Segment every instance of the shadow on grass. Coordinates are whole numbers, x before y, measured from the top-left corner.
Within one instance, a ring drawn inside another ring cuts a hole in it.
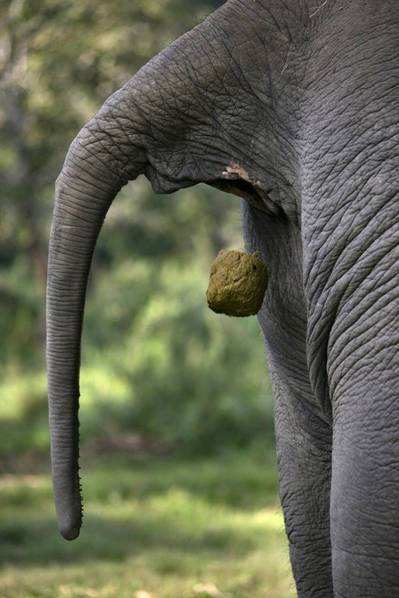
[[[186,461],[151,459],[139,461],[121,457],[83,463],[82,472],[83,492],[87,503],[94,501],[107,504],[116,500],[145,500],[154,496],[165,494],[172,488],[188,493],[213,505],[251,511],[278,503],[277,490],[277,478],[274,464],[271,459],[247,456],[245,458],[231,457]],[[0,508],[15,507],[39,507],[43,501],[52,499],[51,485],[48,476],[37,476],[29,475],[6,475],[3,479],[15,479],[16,483],[0,487]]]
[[[201,553],[217,553],[219,558],[233,554],[243,556],[256,547],[258,541],[251,530],[235,530],[228,527],[209,525],[198,530],[185,529],[172,521],[149,515],[141,516],[138,512],[135,517],[131,516],[124,518],[111,518],[92,516],[86,520],[80,539],[72,543],[67,543],[58,537],[54,525],[54,519],[38,518],[33,521],[8,522],[0,527],[0,563],[20,565],[24,563],[35,564],[67,563],[97,560],[115,560],[120,561],[144,552],[156,550],[197,555]]]
[[[178,460],[164,460],[130,461],[122,458],[120,461],[115,459],[105,460],[96,464],[82,464],[84,491],[87,498],[105,502],[111,497],[117,496],[125,500],[144,500],[154,495],[163,494],[172,488],[176,488],[214,505],[250,511],[278,503],[277,486],[277,475],[274,460],[274,453],[270,452],[266,454],[239,452],[212,458],[186,461]]]
[[[268,506],[276,505],[276,478],[274,468],[266,467],[266,462],[252,456],[231,456],[194,462],[168,461],[154,461],[137,463],[121,458],[86,464],[87,477],[83,482],[87,513],[80,539],[69,544],[60,538],[57,531],[49,476],[5,476],[0,492],[0,563],[10,565],[83,563],[87,561],[120,561],[143,554],[183,555],[188,558],[200,555],[202,560],[212,559],[217,554],[219,560],[245,556],[270,539],[265,537],[265,530],[252,522],[253,515]]]

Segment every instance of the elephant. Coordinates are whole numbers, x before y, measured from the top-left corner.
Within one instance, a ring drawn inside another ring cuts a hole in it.
[[[95,244],[109,206],[123,185],[144,173],[157,193],[170,193],[202,182],[240,197],[243,204],[243,232],[247,251],[258,251],[268,268],[269,284],[258,317],[264,338],[273,387],[279,492],[298,597],[375,598],[399,596],[399,198],[399,116],[399,2],[392,0],[229,0],[141,68],[123,87],[110,96],[72,142],[56,184],[54,212],[49,245],[47,301],[47,363],[53,487],[60,531],[67,541],[78,537],[82,516],[79,470],[79,388],[80,342],[87,280]]]

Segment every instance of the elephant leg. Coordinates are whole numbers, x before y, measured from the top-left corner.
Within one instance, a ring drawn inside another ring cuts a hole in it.
[[[277,450],[279,477],[280,497],[284,513],[286,531],[289,541],[290,558],[299,598],[328,598],[334,596],[332,585],[329,513],[331,464],[331,428],[302,401],[294,398],[287,387],[273,375],[275,400]]]
[[[399,595],[399,436],[398,370],[393,377],[391,367],[398,364],[397,338],[394,344],[379,352],[378,365],[372,350],[361,368],[362,359],[352,370],[353,375],[342,376],[340,384],[341,390],[345,387],[345,393],[337,398],[335,405],[331,503],[331,530],[333,575],[335,595],[341,598],[392,598]]]
[[[244,231],[247,249],[251,251],[260,251],[268,269],[269,283],[263,307],[258,317],[264,335],[275,400],[275,424],[279,477],[280,495],[290,547],[291,564],[300,598],[333,598],[331,568],[329,520],[330,475],[331,467],[331,428],[328,417],[322,420],[320,402],[313,393],[310,383],[306,354],[306,335],[307,325],[305,300],[303,294],[302,267],[302,248],[299,228],[284,218],[267,219],[249,207],[245,206],[243,212]]]

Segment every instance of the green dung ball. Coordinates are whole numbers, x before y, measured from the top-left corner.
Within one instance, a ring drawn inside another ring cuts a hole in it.
[[[259,252],[249,254],[235,250],[227,251],[221,250],[211,266],[209,285],[206,293],[208,305],[214,312],[225,314],[229,316],[244,317],[257,314],[262,306],[268,279],[266,266],[261,259]]]

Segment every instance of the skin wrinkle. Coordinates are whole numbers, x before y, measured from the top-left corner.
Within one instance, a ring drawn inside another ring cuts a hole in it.
[[[119,150],[120,141],[109,132],[97,124],[102,122],[99,118],[95,128],[96,134],[91,139],[88,135],[85,143],[83,139],[78,139],[79,149],[84,148],[89,156],[94,157],[98,161],[102,160],[99,158],[100,154],[97,147],[94,154],[93,150],[93,146],[101,146],[100,147],[106,159],[112,159],[114,162],[114,167],[119,169],[119,161],[116,160],[108,146],[113,146],[116,141]],[[106,143],[103,137],[107,138],[111,143]],[[87,130],[90,131],[90,123]],[[103,162],[104,167],[107,162]],[[72,150],[72,158],[73,156],[73,148]],[[101,138],[99,135],[100,132]]]
[[[369,90],[371,85],[378,85],[378,81],[369,82],[368,84],[362,79],[362,75],[356,71],[365,63],[368,68],[374,67],[380,73],[381,81],[385,83],[387,79],[383,76],[386,72],[385,69],[390,60],[395,65],[395,55],[390,59],[382,52],[382,57],[374,54],[373,58],[379,58],[379,61],[374,62],[367,56],[362,58],[356,57],[353,64],[347,65],[340,64],[340,71],[336,73],[337,64],[332,60],[328,66],[322,72],[315,82],[318,86],[323,83],[323,78],[327,79],[332,75],[337,76],[336,83],[345,83],[347,80],[347,69],[352,78],[352,82],[361,83],[362,85],[342,98],[351,100],[356,99],[358,92],[365,87]],[[321,89],[321,93],[320,99],[325,101],[328,97],[328,93],[332,84],[327,83],[325,87]],[[358,39],[356,40],[356,53],[360,51]],[[367,45],[370,45],[370,40],[367,40]],[[328,106],[324,107],[328,110]]]
[[[380,142],[374,144],[370,137],[371,129],[367,129],[357,135],[356,144],[360,148],[358,152],[353,154],[344,164],[339,164],[339,174],[343,175],[348,168],[353,162],[360,161],[359,159],[362,155],[362,152],[370,151],[370,145],[362,146],[361,144],[363,136],[367,140],[367,144],[370,144],[374,151],[378,150],[378,146]],[[328,172],[324,174],[319,187],[314,189],[314,193],[319,193],[324,185],[328,182],[332,174],[335,174],[335,169],[337,165],[334,160]],[[350,142],[348,141],[345,145],[340,144],[339,151],[347,149]],[[334,156],[334,151],[331,145],[328,149],[332,156]],[[331,189],[334,192],[339,184],[338,180],[335,184],[336,186]],[[388,140],[386,136],[382,138],[385,144]],[[372,123],[369,128],[374,127],[374,123]],[[362,168],[361,163],[358,168]],[[364,117],[360,120],[364,121]],[[342,209],[342,204],[339,209]],[[368,116],[371,115],[369,111]],[[381,130],[379,134],[382,134]],[[351,143],[353,145],[353,139]]]
[[[317,277],[326,299],[331,296],[333,301],[336,303],[336,307],[340,309],[344,307],[343,299],[347,300],[350,298],[355,282],[361,281],[357,267],[357,265],[362,263],[349,253],[341,251],[336,260],[332,259],[328,260],[328,254],[319,258],[318,263],[325,259],[327,265],[331,268],[335,267],[339,259],[341,266],[333,275],[331,271],[328,267],[318,269]],[[321,301],[322,293],[315,290],[313,297],[316,311],[320,316],[325,307],[325,303]],[[354,243],[353,238],[347,242],[352,244],[355,251],[359,249],[359,244]],[[368,274],[372,275],[372,267],[365,268]],[[367,238],[363,235],[359,235],[357,240]],[[312,334],[316,331],[309,326],[309,330]],[[327,276],[329,277],[327,281],[323,280]],[[373,241],[368,244],[371,248]],[[336,300],[333,293],[337,293]],[[312,323],[316,325],[317,321]]]
[[[232,54],[232,58],[236,65],[237,64],[239,67],[239,63],[236,61],[234,61],[234,58]],[[251,85],[250,90],[253,91],[253,87]],[[251,31],[253,31],[252,29]]]
[[[351,178],[353,182],[360,179],[359,183],[350,191],[346,195],[346,201],[342,202],[343,204],[340,210],[337,210],[338,214],[342,213],[342,218],[345,214],[344,210],[351,210],[351,206],[358,214],[360,212],[361,206],[354,205],[354,201],[359,197],[362,198],[365,193],[365,188],[373,179],[377,181],[383,167],[383,164],[377,163],[374,168],[370,165],[368,174],[365,174],[363,179],[361,179],[360,174],[357,178],[357,174],[363,166],[359,165],[358,169],[350,173],[349,177]],[[358,161],[362,153],[361,151],[345,165],[343,170],[339,174],[341,177],[348,168],[354,161]],[[338,192],[338,183],[335,187],[329,188],[332,193]]]
[[[377,302],[380,302],[381,298],[386,299],[386,304],[389,305],[389,303],[398,298],[398,295],[395,278],[396,274],[394,270],[398,259],[392,259],[390,263],[390,268],[382,271],[382,275],[378,281],[378,288],[375,284],[374,289],[377,294],[377,300],[373,297],[371,304],[369,295],[371,289],[368,284],[360,299],[356,296],[356,304],[355,306],[362,316],[369,320],[372,313],[377,310],[377,306]],[[341,310],[342,315],[341,324],[350,325],[355,322],[358,323],[356,316],[356,311],[345,309]],[[358,295],[363,289],[363,283],[369,282],[372,271],[369,270],[366,275],[360,283],[356,290]],[[381,267],[381,261],[388,257],[391,252],[397,251],[396,248],[389,247],[388,252],[384,254],[381,258],[377,259],[373,268],[380,264]],[[396,295],[387,295],[388,290],[396,291]],[[337,340],[331,331],[331,342]],[[362,303],[365,299],[370,303],[369,309],[366,302],[364,306]],[[348,301],[355,303],[352,297],[348,297]],[[386,276],[391,272],[392,276],[386,280]],[[348,321],[349,315],[352,318]],[[382,305],[378,309],[383,309]],[[388,286],[389,283],[393,283]]]
[[[363,584],[365,579],[368,582],[374,581],[378,580],[380,588],[384,586],[386,581],[383,576],[379,575],[378,570],[373,568],[372,572],[368,561],[366,564],[361,563],[359,558],[355,559],[360,555],[353,554],[350,550],[345,552],[350,555],[351,562],[353,562],[352,567],[356,567],[360,574],[363,579],[362,585],[358,584],[359,591],[363,592]],[[334,546],[333,551],[333,555],[337,553],[338,551],[342,554],[344,551],[340,549],[337,550]],[[372,594],[361,594],[365,598],[368,596],[375,596],[374,590]],[[391,589],[394,590],[394,586],[391,585]],[[350,597],[350,594],[346,595]]]
[[[352,210],[361,217],[363,215],[361,211],[362,208],[360,204],[353,206],[353,201],[358,196],[354,196],[349,193],[341,196],[340,199],[342,204],[341,209],[337,210],[335,214],[330,214],[327,210],[326,212],[331,219],[335,217],[335,221],[328,220],[329,226],[336,228],[341,227],[342,228],[343,218],[348,217],[348,210],[350,217]],[[386,208],[386,204],[381,204],[381,200],[378,200],[379,203],[375,205],[375,211],[371,215],[366,214],[370,221],[375,217],[378,212],[382,212],[382,208]],[[382,175],[381,171],[382,167],[381,166],[375,178],[373,172],[363,183],[363,189],[370,180],[372,176],[374,180],[380,181]],[[391,201],[397,195],[397,191],[395,188],[390,196],[389,193],[386,202]],[[374,192],[370,199],[369,203],[375,201],[377,194]],[[325,250],[323,244],[318,249],[317,257],[319,256],[321,251]],[[311,235],[308,239],[308,243],[312,243],[312,238]],[[368,205],[362,209],[369,209]],[[348,195],[352,201],[348,201]],[[386,189],[384,192],[387,195]],[[349,229],[349,235],[351,232]]]
[[[109,164],[104,158],[104,160],[100,157],[100,153],[93,151],[92,147],[88,152],[87,146],[85,146],[85,159],[86,165],[85,174],[92,177],[97,183],[104,182],[104,187],[102,188],[95,185],[94,183],[87,181],[87,185],[90,185],[91,188],[97,188],[100,193],[104,193],[104,190],[109,186],[109,179],[107,183],[99,174],[99,177],[95,177],[90,173],[88,168],[90,164],[87,159],[88,156],[92,158],[94,164],[96,160],[103,165],[105,173],[109,168]],[[75,159],[73,150],[69,157],[70,161],[70,165],[78,165],[78,170],[81,162]],[[66,169],[63,173],[65,175],[69,174]],[[85,182],[81,175],[80,175],[82,182]],[[115,176],[114,174],[111,176]]]
[[[339,116],[344,116],[348,112],[343,108],[339,111],[332,112],[326,99],[326,105],[322,115],[325,124],[320,133],[326,132],[331,126],[334,121],[339,128]],[[320,137],[319,139],[320,145],[317,144],[318,140],[316,140],[312,150],[317,154],[322,148],[326,149],[326,140],[330,143],[335,142],[339,144],[339,149],[342,149],[342,139],[345,139],[345,127],[342,127],[342,131],[343,135],[341,140],[335,137],[331,138]],[[351,101],[353,102],[353,96],[357,94],[361,95],[361,90],[359,86],[349,91],[346,96],[340,98],[342,103],[352,97]],[[360,117],[356,114],[351,114],[351,126],[355,126],[358,124],[363,124],[365,121],[365,113]],[[380,109],[372,110],[370,104],[367,108],[370,116],[374,114],[378,111],[386,110],[386,106],[382,105]],[[377,105],[379,100],[385,101],[384,94],[379,98],[377,90],[372,94],[377,96],[373,104],[374,108]],[[363,91],[370,92],[370,85],[364,84]],[[359,130],[359,135],[363,135],[366,131]],[[333,150],[331,144],[327,149]],[[361,106],[363,113],[366,107]],[[389,91],[393,91],[395,86],[393,86]],[[329,95],[333,90],[334,89],[329,90]],[[392,120],[388,121],[391,126]],[[373,120],[371,127],[375,124]]]
[[[367,69],[371,66],[378,66],[379,71],[382,65],[385,67],[390,60],[394,61],[395,57],[393,53],[391,58],[388,56],[384,47],[379,47],[379,41],[382,35],[387,38],[391,35],[396,36],[397,32],[397,28],[399,23],[389,24],[383,22],[380,25],[376,24],[363,35],[363,42],[359,35],[347,39],[345,43],[345,47],[348,52],[352,53],[353,61],[351,65],[347,65],[343,64],[340,73],[344,74],[347,68],[353,76],[359,78],[358,69],[363,62],[367,63]],[[317,84],[322,84],[325,78],[331,75],[339,59],[339,53],[337,53],[323,70],[323,71],[317,79]],[[365,49],[370,48],[370,41],[373,42],[375,38],[377,45],[372,45],[373,51],[371,62],[369,62],[369,55],[362,56],[363,46]],[[374,58],[380,58],[382,62],[372,62]],[[333,37],[329,40],[333,43]],[[355,69],[351,70],[352,65]]]
[[[379,227],[375,232],[374,238],[368,233],[368,226],[363,225],[359,228],[360,232],[353,238],[347,240],[341,252],[338,256],[334,256],[334,266],[337,270],[332,269],[329,276],[323,287],[318,289],[318,295],[327,294],[326,302],[328,299],[328,292],[334,295],[333,299],[338,310],[344,299],[347,300],[348,296],[346,292],[349,286],[349,283],[343,286],[340,284],[343,279],[351,278],[351,272],[354,272],[353,268],[358,267],[359,263],[356,256],[356,252],[350,251],[357,248],[357,242],[359,237],[370,239],[365,246],[363,242],[362,247],[363,254],[369,255],[373,251],[373,244],[378,249],[382,242],[383,237],[387,233],[391,234],[391,230],[394,224],[390,221],[388,216],[388,226],[384,231]],[[382,255],[376,254],[365,275],[370,275],[375,267],[386,255],[384,252]],[[357,285],[361,284],[362,279],[357,276],[356,281]],[[375,221],[371,219],[369,223],[371,227],[375,226]],[[340,289],[340,297],[337,297],[337,285]],[[396,248],[389,246],[388,253]],[[312,334],[312,327],[309,327],[309,333]],[[324,310],[324,305],[319,307]],[[317,323],[317,319],[315,319],[315,326]],[[340,268],[340,261],[343,262]],[[345,259],[349,260],[349,264]]]
[[[332,138],[328,150],[332,157],[335,157],[337,151],[350,150],[350,147],[359,146],[360,148],[359,152],[364,152],[369,151],[374,147],[374,154],[378,147],[379,143],[382,141],[387,142],[389,138],[383,128],[380,128],[377,132],[375,129],[375,123],[371,121],[369,129],[363,129],[358,131],[355,142],[353,139],[349,139],[343,144],[339,137]],[[319,192],[323,186],[329,179],[334,170],[333,169],[337,165],[333,162],[329,170],[324,175],[320,182],[319,187],[315,187],[314,192]],[[362,153],[355,153],[343,167],[346,169],[352,162],[358,160]],[[370,138],[370,134],[373,132],[382,136],[382,140],[378,142],[373,142]],[[361,118],[351,120],[353,127],[364,123],[364,114]],[[368,117],[376,117],[377,113],[377,110],[369,110],[367,114]],[[362,146],[363,138],[366,140],[366,144]],[[392,127],[392,122],[388,124]],[[335,142],[337,147],[333,147]],[[340,184],[337,180],[336,185]],[[394,134],[398,134],[396,130]]]
[[[347,143],[351,142],[355,142],[359,144],[360,138],[369,132],[358,127],[360,125],[364,126],[365,118],[365,113],[360,117],[351,117],[350,125],[357,128],[357,135],[355,139],[347,139]],[[342,140],[345,139],[345,126],[342,129],[342,139],[340,140],[338,136],[333,136],[330,140],[330,145],[328,149],[333,158],[335,149],[333,144],[336,143],[340,152],[346,146],[342,144]],[[381,108],[372,110],[369,105],[367,109],[366,116],[375,116],[380,111],[386,110],[386,106],[381,105]],[[321,148],[325,149],[326,145],[325,139],[319,136],[319,141],[315,141],[314,149],[320,151]],[[330,121],[327,120],[324,131],[320,133],[327,131],[334,121],[337,121],[337,114],[338,113],[334,112]],[[346,110],[342,108],[342,112],[338,114],[339,115],[344,115]],[[375,126],[375,120],[370,123],[371,128]],[[323,114],[323,118],[326,122],[327,117]],[[388,125],[392,126],[392,120],[390,120]],[[364,86],[364,91],[368,89],[369,87]],[[377,100],[372,105],[377,106]],[[385,100],[385,98],[381,96],[380,100]],[[369,143],[368,138],[366,143]],[[391,107],[394,109],[395,105]]]
[[[345,171],[353,162],[358,161],[361,156],[362,152],[370,151],[370,147],[364,147],[356,154],[343,166],[343,171],[341,168],[338,174],[343,175]],[[319,193],[324,185],[330,178],[332,174],[335,174],[335,168],[337,164],[333,163],[329,171],[322,180],[320,184],[319,188],[314,189],[314,193]],[[378,144],[384,144],[385,146],[389,139],[385,136],[378,143],[373,145],[374,151],[378,151]],[[337,180],[336,186],[330,190],[334,193],[336,190],[339,183]],[[358,137],[358,143],[360,143],[362,135],[366,136],[367,131]],[[341,211],[344,206],[341,205],[340,207]],[[364,167],[360,164],[358,168]],[[356,174],[356,170],[353,174],[353,176]],[[381,168],[381,164],[377,165]],[[346,149],[345,146],[341,149]],[[372,176],[371,172],[369,176]],[[328,149],[331,151],[331,148]],[[349,144],[349,140],[347,143]]]
[[[354,266],[358,266],[359,262],[356,261],[351,263],[347,264],[340,270],[338,270],[338,274],[342,271],[342,275],[338,275],[347,278],[350,274]],[[365,275],[370,275],[373,269],[382,260],[386,257],[386,253],[383,253],[381,257],[378,253],[374,258],[372,264],[368,271]],[[369,243],[367,249],[372,249],[374,243],[379,246],[381,242],[381,238],[386,232],[390,233],[392,225],[390,222],[388,229],[385,231],[380,232],[380,237],[376,239]],[[334,301],[337,302],[337,309],[340,305],[343,301],[343,298],[347,299],[347,296],[345,296],[348,284],[341,289],[341,295],[338,300],[336,294],[333,298]],[[331,285],[330,288],[326,287],[323,292],[330,289],[332,293],[336,292],[336,285],[343,279],[339,277],[339,278],[334,281],[334,286]],[[358,286],[363,280],[357,276],[356,281]],[[388,249],[388,253],[396,249],[389,246]],[[348,259],[352,260],[352,255],[350,254]]]
[[[364,324],[363,329],[360,322],[354,318],[353,325],[356,325],[358,332],[353,340],[347,341],[349,327],[345,327],[345,338],[342,338],[342,351],[332,344],[328,365],[328,368],[332,373],[330,377],[330,387],[333,394],[337,393],[340,385],[344,383],[345,374],[342,371],[341,363],[347,363],[347,371],[349,372],[354,363],[348,360],[353,352],[363,347],[367,341],[367,335],[369,334],[370,326],[376,326],[375,322],[371,319],[369,324]],[[376,327],[376,332],[383,330],[390,321],[385,319],[380,326],[380,328]],[[387,306],[391,305],[391,301],[389,298],[386,303]],[[338,336],[334,343],[339,343],[340,337]]]
[[[364,187],[371,179],[379,180],[378,175],[381,170],[383,165],[381,160],[377,160],[372,156],[367,156],[368,159],[372,158],[373,162],[375,162],[375,168],[374,172],[371,164],[367,175],[363,166],[358,166],[358,170],[354,170],[353,172],[347,173],[347,178],[352,179],[352,188],[348,192],[349,196],[345,193],[346,200],[343,196],[341,202],[345,201],[347,205],[357,197],[352,195],[355,193],[360,194],[362,188],[354,187],[355,183],[359,183],[359,176],[357,176],[357,172],[362,172],[366,179],[362,181]],[[349,163],[345,164],[341,164],[339,170],[335,167],[331,168],[328,174],[324,185],[318,189],[314,190],[314,193],[323,192],[322,189],[328,187],[329,191],[333,193],[339,193],[339,188],[331,184],[329,180],[332,175],[337,176],[341,176],[344,170],[348,170]],[[359,154],[350,159],[352,161],[359,162]],[[339,214],[346,206],[342,203],[341,207],[336,213]],[[375,176],[375,170],[377,170],[377,176]],[[333,216],[335,212],[332,211],[331,215]],[[385,143],[389,143],[388,139]],[[376,145],[376,150],[379,148]]]
[[[69,177],[67,173],[64,180],[58,184],[63,186],[62,190],[66,197],[71,196],[69,197],[74,198],[73,193],[68,193],[69,188],[76,193],[82,193],[82,195],[87,197],[89,200],[92,195],[92,190],[95,189],[98,193],[99,197],[104,194],[104,189],[97,186],[93,184],[82,176],[77,174],[77,177]],[[84,205],[84,209],[86,213],[91,214],[95,217],[97,213],[97,209],[101,204],[96,200],[90,201],[91,205],[87,205],[87,201]],[[75,178],[79,181],[81,186],[74,186]]]
[[[231,63],[236,66],[239,67],[238,63],[234,56],[234,51],[236,54],[239,49],[239,46],[233,47],[231,50],[228,45],[224,40],[223,37],[229,34],[223,28],[221,24],[219,24],[214,27],[215,32],[220,35],[220,39],[218,39],[218,42],[222,47],[229,58]],[[212,37],[210,38],[207,37],[205,32],[201,31],[200,33],[204,40],[209,45],[208,47],[213,49],[212,44]],[[251,91],[250,85],[246,78],[247,77],[243,77],[244,81],[244,89],[246,86],[247,91]],[[232,72],[237,82],[239,87],[241,87],[242,83],[238,77],[235,74],[233,68]],[[223,79],[221,80],[222,88],[225,88],[226,93],[226,97],[229,97],[229,93]],[[213,54],[215,58],[219,59],[219,55],[215,47]],[[209,61],[211,66],[214,64],[211,58]],[[225,69],[225,77],[227,74],[227,69]],[[217,69],[214,69],[216,75],[217,73]],[[195,65],[192,66],[195,72]],[[208,54],[206,55],[210,58]]]
[[[121,157],[125,157],[126,161],[128,161],[128,157],[123,151],[124,144],[118,138],[109,126],[112,121],[108,121],[100,119],[97,119],[96,125],[98,134],[99,133],[103,136],[96,139],[96,145],[99,144],[104,153],[106,157],[111,158],[114,160],[116,166],[119,168]],[[114,156],[113,149],[115,143],[115,139],[117,139],[118,154]],[[108,125],[108,128],[104,128],[102,125],[103,122]],[[115,128],[115,132],[119,133],[119,129]],[[91,146],[87,145],[85,147],[86,149]]]
[[[350,364],[353,368],[357,368],[356,374],[352,374],[349,385],[344,386],[344,383],[349,381],[346,379],[350,377],[351,373],[349,366],[344,374],[340,375],[343,379],[341,384],[334,387],[336,399],[334,403],[334,414],[335,420],[339,420],[338,416],[341,396],[345,397],[348,391],[353,395],[350,384],[359,386],[363,383],[365,378],[366,378],[370,368],[370,359],[374,355],[365,350],[363,354],[361,354]],[[384,396],[384,402],[389,405],[390,393],[389,383],[380,382],[380,392],[385,389]],[[398,338],[391,344],[387,344],[386,349],[395,347],[398,343]],[[388,417],[384,415],[384,419],[388,419]],[[378,357],[378,352],[374,356]],[[376,373],[378,372],[374,367]],[[343,387],[341,390],[340,386]]]

